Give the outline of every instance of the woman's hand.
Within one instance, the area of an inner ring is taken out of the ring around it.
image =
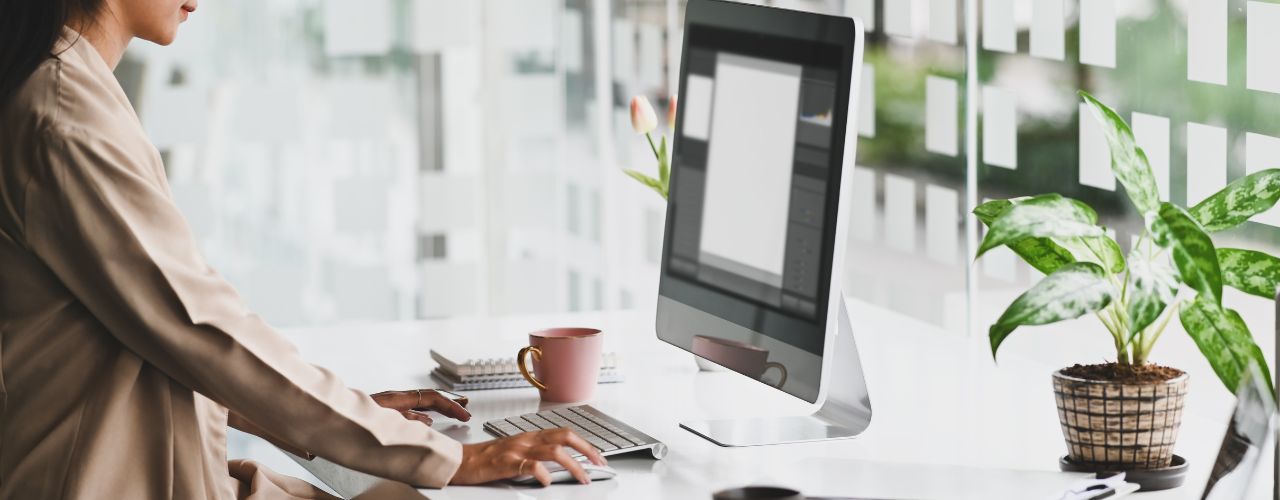
[[[434,411],[441,414],[464,422],[470,420],[471,414],[461,405],[430,389],[421,389],[406,391],[387,391],[371,395],[372,399],[381,406],[399,411],[406,419],[419,421],[431,426],[433,420],[425,411]]]
[[[541,462],[554,461],[562,465],[582,484],[590,483],[589,477],[580,464],[563,448],[567,446],[585,454],[593,464],[604,466],[607,462],[594,447],[568,429],[560,428],[533,432],[528,432],[505,438],[474,444],[464,444],[462,463],[449,484],[458,485],[475,485],[531,473],[544,487],[551,483],[550,473]]]

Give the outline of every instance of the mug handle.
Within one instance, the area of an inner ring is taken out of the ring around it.
[[[776,362],[768,362],[765,369],[766,371],[770,368],[777,368],[780,372],[781,376],[779,381],[773,386],[776,388],[781,388],[785,383],[787,379],[788,375],[786,367],[780,363]]]
[[[517,358],[517,364],[522,375],[528,382],[540,390],[547,390],[547,386],[530,373],[526,366],[525,358],[527,354],[532,353],[535,361],[539,361],[542,356],[542,352],[539,347],[531,346],[523,347],[518,353]]]

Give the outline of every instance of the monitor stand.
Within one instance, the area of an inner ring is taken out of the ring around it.
[[[826,399],[817,412],[808,416],[708,420],[681,422],[681,427],[721,446],[729,447],[752,446],[853,438],[869,427],[872,412],[860,360],[853,336],[849,315],[845,301],[841,299],[838,317],[838,329],[832,352],[825,355],[825,362],[833,363],[829,377],[822,382],[827,385]]]

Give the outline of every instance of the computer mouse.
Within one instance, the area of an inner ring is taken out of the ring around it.
[[[542,463],[550,472],[552,484],[563,483],[577,483],[577,479],[566,469],[560,463],[547,461]],[[593,481],[612,479],[618,474],[616,470],[607,466],[599,466],[589,463],[582,463],[582,466],[587,473],[589,478]],[[536,477],[530,474],[513,477],[511,481],[517,484],[524,485],[539,485]]]

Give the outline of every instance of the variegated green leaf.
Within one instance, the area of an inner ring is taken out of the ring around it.
[[[1177,272],[1167,252],[1161,251],[1151,243],[1136,245],[1129,254],[1128,267],[1128,283],[1126,289],[1127,311],[1129,319],[1129,333],[1134,334],[1152,324],[1175,298],[1179,285]]]
[[[1086,92],[1080,90],[1079,94],[1087,104],[1094,118],[1101,124],[1109,145],[1112,161],[1112,170],[1116,178],[1125,188],[1126,192],[1136,208],[1144,215],[1158,210],[1159,196],[1158,187],[1145,153],[1137,146],[1132,132],[1128,124],[1113,110]]]
[[[1085,262],[1095,262],[1111,273],[1118,273],[1123,271],[1125,267],[1125,259],[1117,243],[1108,236],[1083,237],[1056,239],[1054,241],[1070,252],[1076,261]]]
[[[1067,264],[1074,262],[1071,253],[1048,238],[1034,237],[1029,237],[1006,244],[1013,252],[1034,268],[1047,275]],[[1028,198],[1016,198],[1011,200],[993,200],[976,207],[973,212],[984,225],[989,226],[997,218],[1002,215],[1015,204]]]
[[[1111,290],[1106,271],[1096,264],[1087,262],[1078,262],[1067,265],[1047,276],[1015,300],[989,330],[989,337],[993,358],[1001,343],[1019,326],[1046,324],[1079,317],[1106,307],[1112,301]]]
[[[1168,250],[1179,273],[1181,281],[1197,291],[1215,304],[1221,304],[1222,288],[1222,277],[1215,249],[1212,241],[1197,222],[1182,208],[1167,202],[1162,202],[1157,213],[1149,214],[1147,218],[1147,226],[1156,244]]]
[[[991,249],[1030,237],[1045,237],[1059,239],[1103,236],[1103,230],[1096,225],[1097,217],[1095,212],[1084,203],[1056,194],[1043,194],[1015,203],[1001,215],[992,221],[977,253],[980,256]]]
[[[660,182],[656,179],[635,170],[628,169],[623,172],[656,192],[665,199],[667,198],[667,193]]]
[[[1218,248],[1217,254],[1222,273],[1224,284],[1250,294],[1274,300],[1277,287],[1280,283],[1280,259],[1264,253],[1250,250],[1227,248]]]
[[[1190,212],[1207,231],[1220,231],[1234,227],[1244,222],[1253,216],[1262,213],[1274,206],[1280,198],[1280,169],[1269,169],[1254,173],[1233,182],[1218,192],[1191,208]]]
[[[1183,326],[1229,391],[1235,392],[1248,369],[1251,361],[1256,362],[1267,379],[1268,387],[1272,387],[1269,369],[1261,350],[1254,341],[1245,323],[1235,311],[1223,308],[1202,296],[1181,308],[1180,319]]]
[[[997,218],[1005,213],[1016,202],[1021,200],[1019,199],[1008,200],[1000,199],[986,202],[974,208],[972,212],[985,226],[990,226]]]
[[[1015,242],[1007,245],[1013,252],[1034,268],[1047,275],[1074,261],[1070,252],[1055,243],[1051,239],[1030,237]]]

